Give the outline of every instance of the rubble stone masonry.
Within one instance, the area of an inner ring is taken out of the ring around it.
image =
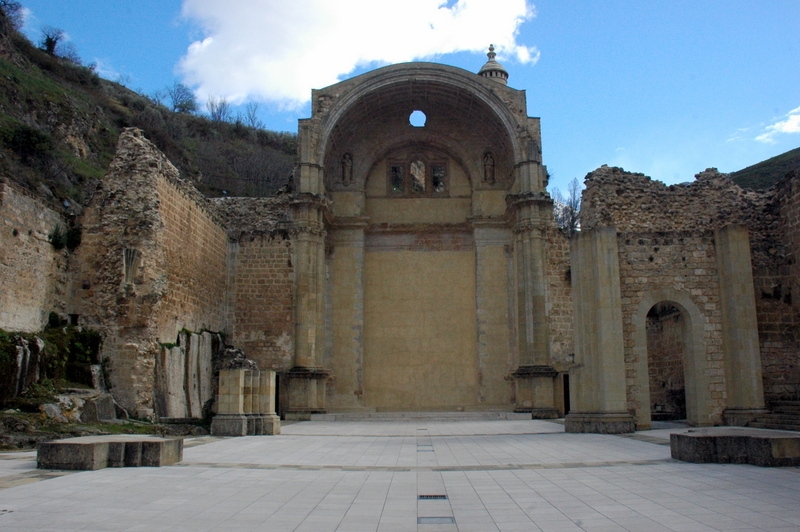
[[[48,312],[53,311],[63,313],[66,307],[66,282],[67,250],[56,251],[47,238],[57,225],[63,230],[67,230],[67,223],[62,215],[14,184],[0,179],[0,328],[11,331],[35,332],[41,330],[47,322]]]
[[[796,259],[800,245],[798,218],[800,198],[800,178],[796,173],[788,175],[782,182],[766,192],[744,190],[713,168],[700,173],[692,183],[668,186],[643,175],[605,166],[587,175],[580,220],[584,230],[599,226],[613,226],[619,231],[620,257],[627,350],[634,324],[629,323],[639,295],[666,285],[690,292],[692,299],[707,316],[706,350],[713,375],[710,384],[714,401],[723,399],[721,352],[717,353],[719,310],[713,231],[729,224],[743,225],[749,229],[765,398],[768,402],[783,398],[800,398],[800,368],[797,332],[799,322],[797,301],[799,272]],[[629,400],[633,394],[633,376],[629,374]],[[630,371],[635,361],[626,359]],[[646,406],[631,404],[632,409]]]

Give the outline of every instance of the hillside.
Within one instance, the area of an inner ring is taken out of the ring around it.
[[[768,188],[781,179],[788,173],[793,170],[800,169],[800,148],[796,148],[782,154],[758,163],[730,174],[731,179],[741,187],[760,190]]]
[[[191,180],[207,196],[221,196],[225,190],[228,195],[257,197],[265,196],[286,185],[295,163],[296,135],[249,128],[241,122],[215,121],[191,113],[178,113],[119,84],[102,79],[90,68],[45,52],[37,48],[14,28],[0,10],[0,176],[18,183],[50,201],[76,213],[86,204],[111,161],[120,131],[129,126],[139,127],[178,168],[183,178]]]

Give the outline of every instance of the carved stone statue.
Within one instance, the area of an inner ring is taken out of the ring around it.
[[[495,184],[495,164],[493,156],[491,152],[486,152],[484,156],[484,181],[489,184]]]
[[[341,161],[342,173],[342,181],[345,186],[350,185],[353,179],[352,172],[352,167],[353,163],[351,153],[345,153],[342,157]]]

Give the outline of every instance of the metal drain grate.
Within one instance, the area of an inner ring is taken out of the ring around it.
[[[418,517],[418,524],[421,525],[432,524],[430,525],[443,524],[455,524],[455,521],[453,517]]]
[[[418,499],[421,500],[447,500],[449,496],[445,495],[418,495]]]

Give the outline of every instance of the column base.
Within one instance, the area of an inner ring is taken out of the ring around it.
[[[626,412],[613,412],[611,413],[571,413],[566,416],[565,421],[565,431],[569,433],[588,433],[615,434],[630,433],[635,432],[635,421],[633,416]]]
[[[211,429],[211,434],[217,436],[246,436],[248,433],[248,417],[244,414],[217,414],[212,418]]]
[[[531,408],[519,407],[514,409],[515,413],[531,413],[531,419],[556,419],[559,417],[559,413],[557,409],[553,408]]]
[[[737,409],[727,409],[723,411],[723,416],[724,424],[730,426],[746,426],[753,421],[759,416],[769,413],[769,411],[763,408],[751,409]]]
[[[281,430],[280,418],[274,414],[269,414],[265,415],[261,415],[259,421],[260,427],[260,431],[256,434],[263,435],[276,435],[280,434]]]

